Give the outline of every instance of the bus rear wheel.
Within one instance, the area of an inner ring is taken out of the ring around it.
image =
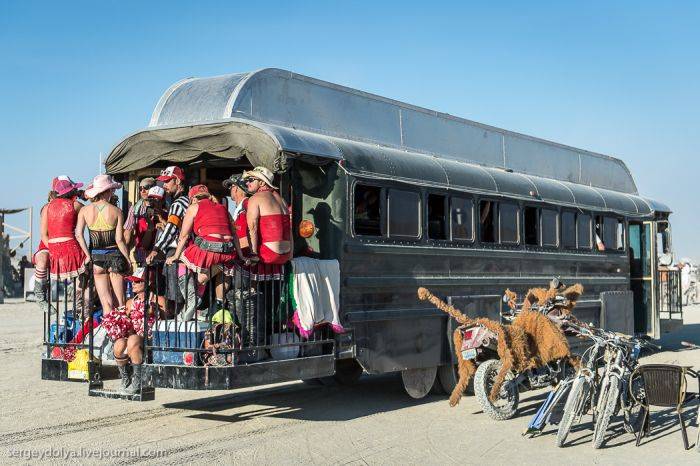
[[[430,391],[435,383],[437,371],[437,367],[432,367],[428,368],[408,369],[401,372],[401,375],[405,391],[414,399],[420,399],[426,396]]]

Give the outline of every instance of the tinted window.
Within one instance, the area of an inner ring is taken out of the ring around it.
[[[524,230],[524,242],[528,245],[539,245],[539,234],[538,209],[534,207],[525,207],[523,212]]]
[[[583,249],[590,249],[592,245],[591,242],[591,216],[587,214],[579,214],[577,222],[578,248]]]
[[[354,204],[354,221],[355,233],[358,235],[375,236],[381,236],[381,187],[376,187],[357,184],[355,187]]]
[[[468,198],[452,197],[451,204],[452,239],[457,240],[473,240],[473,200]]]
[[[428,197],[428,237],[432,239],[447,239],[447,233],[446,222],[447,218],[445,204],[446,206],[446,196],[430,194]]]
[[[498,217],[497,213],[498,205],[495,201],[480,201],[479,208],[480,242],[492,243],[496,242],[497,222]]]
[[[603,224],[603,235],[602,239],[606,250],[622,250],[624,243],[624,237],[621,226],[622,224],[619,219],[611,217],[604,217]]]
[[[561,222],[562,246],[566,248],[576,248],[576,213],[569,211],[564,211],[561,215]]]
[[[557,247],[558,245],[558,213],[556,210],[542,209],[540,214],[541,222],[541,228],[542,246]]]
[[[517,244],[519,240],[519,209],[518,205],[509,203],[501,203],[499,207],[500,215],[500,242],[502,243]]]
[[[401,236],[414,238],[419,236],[420,214],[420,196],[417,192],[389,189],[388,195],[389,237]]]

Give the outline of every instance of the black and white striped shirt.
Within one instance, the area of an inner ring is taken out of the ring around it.
[[[169,249],[177,247],[177,242],[179,233],[185,213],[190,204],[189,198],[185,193],[181,193],[173,201],[169,209],[166,226],[160,231],[155,243],[154,248],[164,253]]]

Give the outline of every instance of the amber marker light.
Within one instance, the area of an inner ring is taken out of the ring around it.
[[[309,238],[314,234],[315,228],[314,224],[311,221],[307,220],[302,220],[299,225],[299,235],[303,238]]]

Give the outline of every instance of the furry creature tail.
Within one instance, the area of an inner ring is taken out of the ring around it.
[[[418,298],[421,300],[430,302],[437,308],[447,313],[448,314],[461,324],[469,324],[475,322],[452,306],[449,305],[433,294],[427,289],[421,286],[418,290]]]

